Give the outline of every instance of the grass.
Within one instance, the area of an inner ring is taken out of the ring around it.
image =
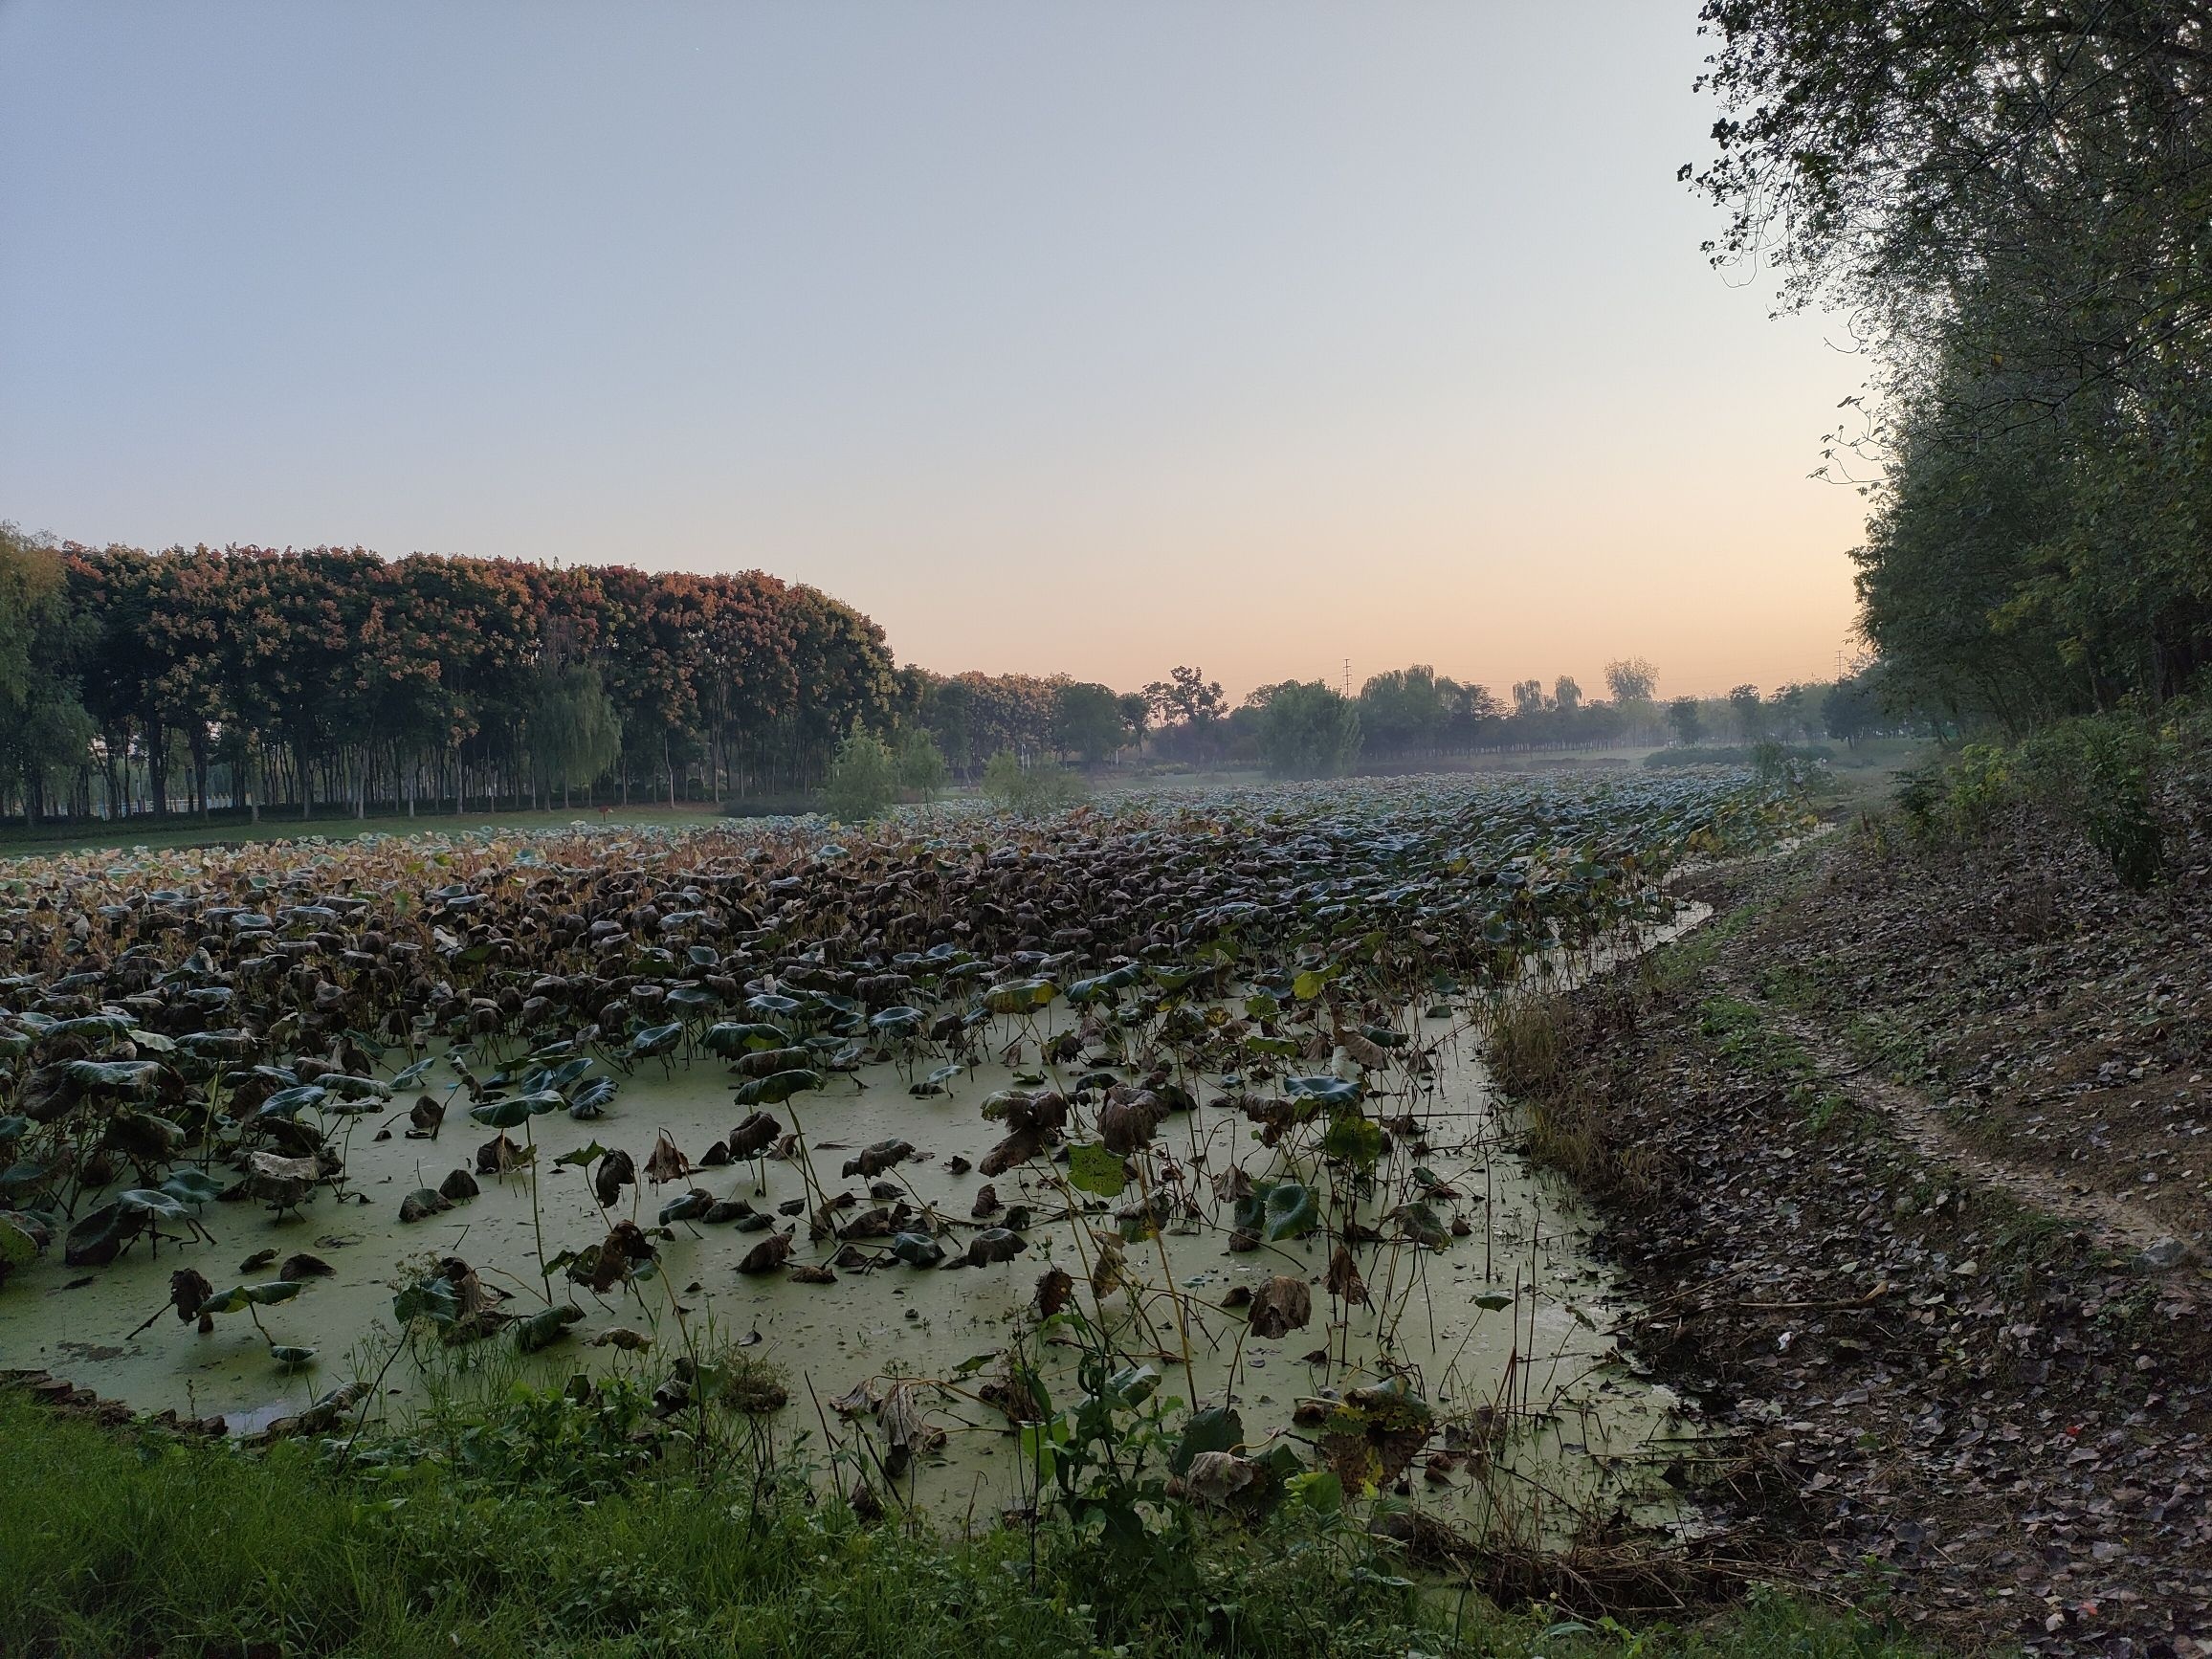
[[[359,820],[348,814],[327,814],[304,820],[293,813],[270,813],[254,824],[242,813],[217,812],[209,820],[179,812],[163,819],[136,818],[108,827],[72,823],[28,830],[17,824],[0,830],[0,856],[48,854],[99,849],[218,847],[315,837],[343,842],[365,834],[454,833],[483,830],[552,830],[580,820],[592,825],[710,826],[728,823],[711,804],[687,804],[672,808],[663,804],[613,807],[604,821],[597,807],[538,811],[502,810],[498,813],[383,815]]]
[[[300,1442],[255,1452],[58,1416],[0,1389],[0,1652],[55,1659],[115,1655],[478,1655],[490,1659],[644,1659],[644,1655],[866,1655],[871,1659],[1089,1654],[1305,1656],[1647,1656],[1901,1659],[1912,1652],[1867,1621],[1762,1592],[1702,1626],[1637,1632],[1530,1611],[1506,1615],[1469,1596],[1407,1583],[1379,1543],[1347,1524],[1205,1528],[1185,1591],[1153,1599],[1121,1595],[1110,1556],[1056,1528],[1046,1527],[1033,1579],[1027,1533],[1009,1528],[968,1541],[894,1524],[864,1525],[843,1502],[819,1499],[790,1467],[749,1464],[704,1481],[668,1470],[606,1475],[583,1497],[547,1489],[528,1460],[459,1460],[419,1449],[342,1473]],[[557,1416],[542,1397],[489,1415],[479,1444],[505,1446]]]
[[[1700,1033],[1722,1062],[1737,1073],[1781,1090],[1785,1100],[1802,1114],[1815,1134],[1825,1134],[1850,1111],[1847,1097],[1827,1085],[1812,1056],[1798,1039],[1769,1024],[1758,1006],[1717,992],[1703,999],[1698,1007]]]

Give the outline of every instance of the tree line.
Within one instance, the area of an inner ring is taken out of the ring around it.
[[[1887,697],[1953,724],[2012,731],[2130,703],[2152,706],[2190,685],[2212,652],[2212,7],[2201,0],[1706,0],[1703,25],[1715,45],[1704,82],[1721,100],[1715,157],[1695,183],[1733,215],[1713,254],[1779,271],[1787,304],[1825,303],[1849,315],[1877,369],[1827,449],[1831,476],[1858,480],[1872,503],[1857,576],[1864,631],[1878,651]]]
[[[10,530],[0,538],[0,754],[23,814],[118,817],[225,807],[262,810],[449,811],[564,799],[587,786],[672,799],[808,786],[846,730],[893,718],[901,685],[879,627],[819,591],[755,572],[713,576],[425,555],[387,560],[361,549],[176,548],[166,552],[46,544]]]
[[[896,662],[878,626],[846,604],[757,571],[715,576],[425,555],[387,560],[358,548],[90,548],[0,530],[0,807],[29,820],[213,813],[453,813],[592,801],[804,802],[854,732],[876,735],[901,789],[929,793],[948,773],[970,781],[1046,759],[1096,765],[1136,754],[1188,766],[1261,766],[1284,776],[1335,776],[1360,765],[1415,765],[1483,750],[1713,741],[1745,725],[1722,702],[1657,701],[1657,671],[1638,658],[1609,664],[1605,697],[1587,697],[1571,675],[1515,683],[1506,698],[1419,665],[1370,676],[1355,696],[1315,681],[1263,685],[1232,709],[1219,683],[1189,665],[1133,692],[1062,675],[940,674]],[[1805,688],[1784,688],[1761,720],[1779,729],[1815,724]]]

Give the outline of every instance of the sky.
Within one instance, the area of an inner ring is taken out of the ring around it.
[[[1236,694],[1285,678],[1351,679],[1414,662],[1492,686],[1569,673],[1594,692],[1610,658],[1648,657],[1667,696],[1829,676],[1848,640],[1861,498],[1806,475],[1864,365],[1832,318],[1772,318],[1771,284],[1712,270],[1698,247],[1719,222],[1673,175],[1707,153],[1694,0],[1314,4],[1294,0],[684,4],[0,1],[0,518],[82,542],[325,544],[705,570],[757,568],[821,587],[878,620],[899,658],[940,671],[1066,673],[1129,689],[1192,662]]]

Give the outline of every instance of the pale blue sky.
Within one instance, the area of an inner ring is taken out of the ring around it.
[[[1768,321],[1766,296],[1713,274],[1697,251],[1714,221],[1672,179],[1703,148],[1694,0],[1427,4],[473,4],[0,3],[0,516],[82,541],[321,542],[706,569],[755,566],[821,586],[878,618],[901,657],[940,669],[1065,670],[1127,687],[1195,660],[1231,685],[1424,662],[1493,684],[1571,671],[1592,687],[1607,656],[1645,653],[1677,693],[1828,674],[1849,620],[1848,560],[1862,503],[1803,475],[1861,365],[1824,343],[1832,323]]]

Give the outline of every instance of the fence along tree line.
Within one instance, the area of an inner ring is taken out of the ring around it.
[[[318,808],[465,811],[552,801],[603,781],[620,797],[709,798],[811,787],[838,740],[856,723],[888,724],[901,687],[879,627],[815,590],[757,572],[711,576],[423,555],[388,560],[360,549],[177,548],[165,553],[41,543],[9,529],[0,540],[0,761],[26,816],[166,815],[180,804],[204,815],[216,805],[312,814]]]

